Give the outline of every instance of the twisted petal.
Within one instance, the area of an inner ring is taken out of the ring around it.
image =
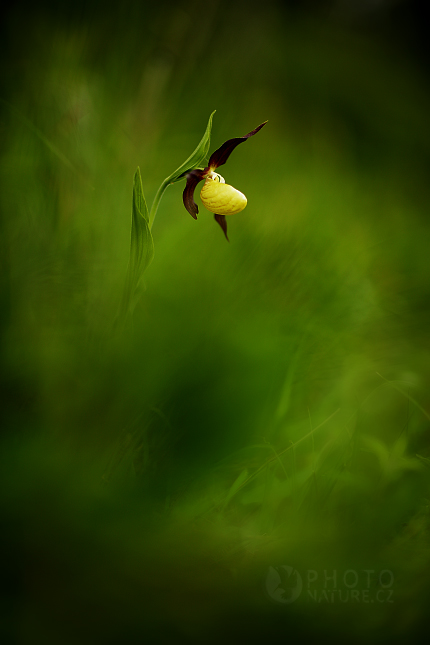
[[[210,169],[214,169],[226,163],[231,153],[237,145],[245,141],[250,137],[256,134],[267,122],[266,121],[250,132],[243,137],[234,138],[227,141],[211,155],[208,166]]]
[[[223,231],[227,240],[228,242],[229,240],[227,233],[227,224],[225,215],[217,214],[215,214],[214,217],[217,223],[219,224]]]
[[[185,207],[195,220],[197,219],[197,215],[199,211],[197,205],[194,200],[194,191],[198,183],[203,180],[206,174],[205,171],[200,170],[196,169],[187,174],[187,180],[185,188],[183,192],[183,202]]]

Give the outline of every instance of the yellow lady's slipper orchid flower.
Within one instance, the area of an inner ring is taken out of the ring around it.
[[[247,203],[247,199],[244,194],[227,184],[221,175],[212,172],[207,177],[200,194],[201,199],[205,207],[211,212],[215,214],[230,215],[238,213],[246,207]]]
[[[241,212],[247,206],[247,199],[243,193],[226,183],[223,177],[214,171],[225,163],[235,147],[257,133],[267,122],[267,120],[245,136],[228,140],[217,150],[210,157],[208,166],[203,169],[196,169],[187,174],[187,182],[183,194],[184,205],[190,214],[197,220],[198,207],[194,200],[194,190],[199,182],[205,179],[205,183],[200,194],[202,202],[207,209],[214,214],[215,219],[222,229],[228,241],[226,216]]]

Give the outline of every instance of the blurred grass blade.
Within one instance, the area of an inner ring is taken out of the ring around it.
[[[165,179],[160,186],[154,199],[149,218],[149,226],[151,229],[162,196],[168,186],[182,179],[189,172],[201,166],[207,157],[209,152],[212,123],[215,112],[214,110],[210,115],[204,135],[196,148],[183,164],[177,168],[174,172]]]
[[[245,482],[248,475],[248,470],[244,469],[236,479],[231,486],[227,495],[223,503],[221,510],[224,510],[230,501],[242,486]]]
[[[381,375],[380,373],[376,372],[377,375],[387,383],[394,389],[396,390],[408,399],[421,411],[428,420],[430,420],[430,414],[408,393],[399,387],[392,381],[390,381]]]
[[[2,98],[0,98],[0,103],[4,104],[9,109],[11,114],[28,128],[60,161],[93,190],[95,189],[89,182],[88,180],[68,158],[38,127],[19,110],[9,102]]]
[[[132,208],[131,242],[130,247],[130,255],[122,306],[122,313],[125,314],[132,312],[140,294],[141,280],[145,271],[153,259],[154,253],[154,247],[152,235],[149,226],[149,214],[143,191],[140,170],[138,166],[134,176]]]
[[[418,454],[416,454],[416,457],[425,465],[429,468],[430,468],[430,459],[424,457]]]

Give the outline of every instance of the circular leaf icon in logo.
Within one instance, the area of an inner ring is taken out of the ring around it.
[[[270,566],[266,576],[266,591],[270,598],[276,602],[287,604],[294,602],[299,596],[302,590],[303,585],[301,577],[297,570],[290,566],[286,565],[281,565],[276,567]]]

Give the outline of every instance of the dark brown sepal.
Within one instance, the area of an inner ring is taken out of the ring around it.
[[[228,242],[229,240],[227,233],[227,224],[225,215],[217,214],[215,214],[214,217],[217,223],[219,224],[223,231],[227,240]]]
[[[225,164],[233,150],[241,143],[245,141],[250,137],[256,134],[267,122],[266,121],[250,132],[243,137],[234,138],[227,141],[211,155],[208,165],[208,168],[213,169],[217,168],[222,165]]]
[[[205,171],[200,170],[196,169],[187,174],[187,180],[185,188],[183,192],[183,202],[187,210],[191,215],[195,219],[197,219],[197,215],[199,211],[197,205],[194,200],[194,192],[196,187],[198,183],[204,179],[206,175]]]

